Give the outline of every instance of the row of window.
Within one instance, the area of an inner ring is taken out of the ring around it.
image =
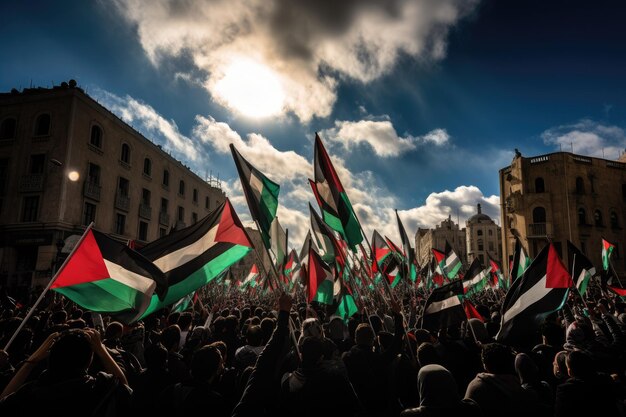
[[[546,223],[546,211],[544,207],[538,206],[533,209],[532,213],[533,223]],[[599,209],[593,210],[593,225],[597,227],[604,227],[603,217],[602,213]],[[578,225],[591,225],[587,221],[587,216],[586,211],[582,206],[578,210]],[[610,227],[616,229],[620,227],[617,212],[613,210],[611,210],[609,215]]]
[[[51,116],[47,112],[42,114],[38,115],[33,126],[33,136],[46,136],[50,134]],[[17,127],[17,119],[14,117],[7,117],[0,122],[0,140],[13,139],[16,137]]]
[[[585,182],[583,178],[579,176],[575,180],[575,193],[579,195],[583,195],[586,193]],[[535,193],[542,193],[546,192],[545,183],[544,179],[541,177],[537,177],[535,180]],[[590,192],[595,194],[594,176],[589,176]],[[622,184],[622,197],[626,202],[626,184]]]

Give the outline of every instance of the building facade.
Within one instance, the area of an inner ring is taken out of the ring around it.
[[[616,245],[611,261],[620,277],[626,269],[626,260],[624,256],[626,209],[626,163],[562,152],[526,158],[517,152],[510,166],[499,171],[501,203],[502,235],[502,260],[507,261],[513,258],[515,235],[519,237],[531,257],[535,257],[549,239],[553,242],[566,265],[570,265],[573,260],[567,258],[567,239],[573,242],[590,260],[599,272],[602,268],[601,257],[601,243],[602,237]]]
[[[476,257],[486,267],[489,263],[489,257],[501,263],[501,252],[502,240],[500,228],[490,217],[482,212],[480,204],[477,204],[477,213],[468,219],[466,223],[466,235],[467,261],[469,265]]]
[[[93,220],[96,229],[123,241],[134,240],[140,244],[154,240],[170,231],[196,222],[224,201],[225,195],[220,189],[204,180],[87,95],[73,81],[49,89],[34,88],[0,94],[0,287],[26,287],[45,284],[51,275],[53,267],[68,240],[76,239]]]
[[[453,222],[450,216],[433,229],[426,229],[418,228],[415,239],[416,255],[420,265],[424,265],[429,262],[432,255],[431,249],[436,249],[444,252],[446,239],[449,242],[455,252],[463,262],[465,262],[467,253],[466,246],[466,228],[460,229],[458,224]]]

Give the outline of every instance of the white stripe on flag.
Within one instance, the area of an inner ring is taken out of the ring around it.
[[[259,178],[251,171],[249,182],[252,189],[255,193],[255,197],[260,201],[261,201],[261,197],[263,189],[264,189],[264,185],[261,179]]]
[[[144,294],[152,293],[156,287],[156,282],[152,279],[146,277],[126,269],[120,265],[107,260],[108,259],[103,259],[110,276],[114,280],[119,282]]]
[[[477,276],[470,280],[466,281],[463,282],[463,287],[466,288],[476,285],[482,281],[489,272],[490,269],[486,269],[482,271],[477,275]]]
[[[217,243],[215,240],[219,224],[209,230],[204,236],[187,246],[165,255],[160,258],[156,259],[153,263],[163,271],[166,273],[190,261],[205,252]]]
[[[450,297],[441,301],[432,302],[425,311],[424,315],[426,315],[440,312],[441,311],[455,306],[460,305],[460,301],[458,295],[454,295]]]
[[[548,294],[551,290],[550,288],[546,288],[546,275],[544,275],[536,284],[527,291],[520,295],[520,296],[516,301],[505,313],[502,320],[502,323],[509,321],[524,310],[540,300]]]

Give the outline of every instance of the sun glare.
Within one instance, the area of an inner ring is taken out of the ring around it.
[[[224,72],[224,76],[215,85],[215,92],[226,105],[245,116],[256,118],[268,117],[279,114],[283,108],[285,95],[277,75],[267,67],[249,59],[237,59],[228,66]]]

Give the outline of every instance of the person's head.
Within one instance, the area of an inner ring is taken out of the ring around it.
[[[416,340],[418,347],[422,344],[425,343],[429,343],[433,344],[436,343],[436,339],[428,330],[419,328],[421,329],[416,329],[414,332]]]
[[[555,323],[550,321],[546,321],[541,325],[540,329],[541,331],[543,344],[550,346],[561,346],[563,343],[563,330],[560,326]]]
[[[178,312],[172,312],[167,318],[167,322],[168,326],[174,325],[177,324],[180,317],[180,313]]]
[[[570,349],[576,347],[582,347],[594,339],[594,334],[592,326],[584,320],[578,319],[568,326],[566,333],[566,343],[565,348]]]
[[[265,318],[261,321],[260,325],[263,337],[263,343],[267,343],[269,340],[274,330],[275,324],[275,320],[271,318]]]
[[[531,358],[531,357],[524,353],[519,353],[515,359],[515,369],[520,380],[520,383],[535,383],[539,381],[539,368]]]
[[[222,357],[223,361],[227,361],[227,353],[228,351],[226,343],[222,341],[218,341],[212,343],[208,345],[214,347],[219,350]]]
[[[70,316],[72,320],[77,320],[82,318],[83,314],[83,310],[77,308],[72,311]]]
[[[63,332],[55,342],[51,345],[48,363],[48,370],[54,375],[80,375],[85,373],[92,361],[93,353],[90,343],[84,331],[76,329]]]
[[[58,310],[60,311],[56,311],[50,316],[50,320],[53,325],[60,325],[65,323],[67,319],[67,312],[64,310]]]
[[[251,346],[256,347],[261,346],[263,342],[263,335],[261,327],[257,325],[253,325],[248,328],[246,334],[246,343]]]
[[[569,377],[584,379],[591,377],[595,372],[594,366],[591,357],[582,351],[575,350],[569,352],[566,359],[566,364]]]
[[[472,336],[479,342],[484,344],[489,342],[490,338],[486,328],[483,322],[476,318],[472,318],[468,320],[468,325],[472,328],[468,329]]]
[[[181,332],[180,328],[176,325],[171,325],[164,329],[161,334],[161,342],[165,348],[169,351],[174,351],[174,352],[178,351],[180,346]]]
[[[207,345],[202,347],[194,352],[191,363],[190,372],[193,378],[199,381],[203,381],[210,382],[223,371],[223,360],[220,351],[214,346]]]
[[[104,339],[109,340],[117,340],[121,338],[123,333],[123,325],[120,323],[116,321],[110,323],[107,327],[105,332]]]
[[[300,352],[302,363],[302,368],[312,368],[317,366],[323,357],[323,343],[321,339],[314,337],[305,337],[302,342],[300,348]]]
[[[447,369],[440,365],[434,364],[423,366],[419,371],[417,380],[420,399],[420,406],[424,407],[443,408],[451,408],[457,405],[461,400],[456,382],[453,376]]]
[[[330,320],[328,327],[330,339],[337,341],[343,340],[346,327],[342,319],[338,317],[335,317]]]
[[[320,339],[320,340],[324,338],[324,331],[322,326],[319,321],[315,318],[310,318],[303,321],[301,327],[302,337],[314,337]]]
[[[418,348],[416,353],[418,364],[422,367],[433,364],[440,364],[441,360],[437,351],[435,347],[432,343],[426,342],[421,344]]]
[[[378,315],[370,315],[369,318],[369,322],[371,325],[372,330],[377,334],[377,333],[383,329],[383,323],[381,319]]]
[[[153,370],[156,369],[164,369],[167,367],[168,351],[161,343],[152,344],[152,345],[145,349],[144,356],[146,363],[147,369]]]
[[[483,345],[481,356],[482,362],[486,372],[494,374],[515,374],[514,363],[515,356],[510,347],[499,343],[491,343],[489,344]]]
[[[568,376],[568,372],[566,362],[568,351],[560,351],[555,355],[553,363],[553,373],[555,377],[559,380],[565,380]]]
[[[189,312],[183,312],[180,316],[177,324],[180,327],[181,331],[187,331],[189,330],[193,320],[193,315]]]
[[[366,323],[361,323],[357,328],[355,334],[355,342],[357,345],[368,346],[373,346],[374,341],[375,337],[375,334],[370,325]]]
[[[393,342],[394,336],[391,332],[382,331],[378,333],[377,337],[378,341],[378,345],[382,348],[383,351],[386,351],[392,346]]]

